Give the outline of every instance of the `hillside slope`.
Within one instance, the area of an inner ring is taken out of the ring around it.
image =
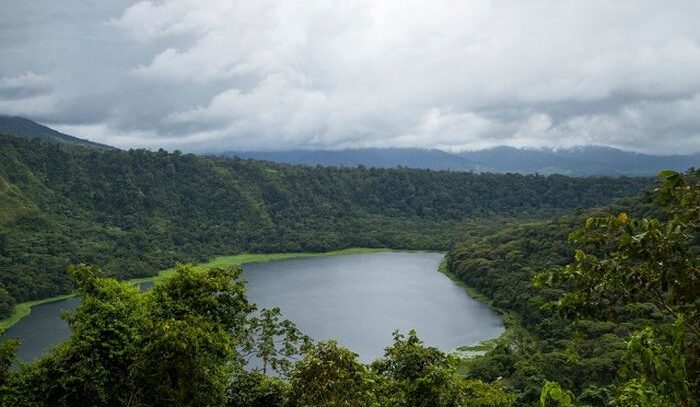
[[[636,194],[652,182],[643,178],[596,178],[588,179],[553,176],[479,174],[408,169],[353,169],[294,166],[248,160],[205,157],[180,153],[83,149],[61,144],[0,136],[0,213],[4,213],[0,225],[0,282],[15,299],[23,301],[65,292],[72,285],[65,272],[66,264],[80,262],[98,265],[109,274],[124,277],[144,276],[180,261],[197,261],[216,255],[242,252],[321,251],[359,246],[446,250],[457,237],[457,226],[464,221],[495,217],[544,218],[573,210],[605,204],[618,197]]]
[[[37,138],[48,141],[52,141],[81,146],[100,149],[115,149],[114,147],[82,139],[61,133],[57,131],[28,119],[20,117],[0,115],[0,134],[4,134],[17,137],[28,138]]]

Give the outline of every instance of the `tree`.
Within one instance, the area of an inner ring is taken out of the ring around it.
[[[243,359],[236,349],[247,341],[249,317],[255,306],[248,303],[245,293],[245,284],[240,278],[241,268],[226,270],[216,268],[200,271],[188,265],[178,266],[174,275],[143,293],[128,283],[100,277],[98,268],[80,265],[69,269],[82,299],[80,306],[67,318],[72,332],[68,341],[58,346],[46,356],[9,373],[7,391],[0,394],[0,401],[6,405],[88,405],[97,406],[120,405],[181,406],[226,405],[230,384],[244,368]],[[0,358],[0,368],[11,362],[11,342],[3,342]]]
[[[14,361],[14,354],[18,345],[16,340],[4,338],[4,332],[0,331],[0,394],[6,391],[6,386],[11,367]],[[2,397],[0,397],[0,402],[2,402]]]
[[[372,363],[372,370],[384,380],[380,382],[380,392],[383,405],[413,407],[454,407],[462,405],[500,407],[510,406],[516,400],[514,396],[503,391],[498,384],[487,384],[477,380],[466,380],[459,376],[456,369],[456,359],[433,347],[425,347],[412,329],[406,337],[395,330],[394,335],[394,343],[385,350],[385,357]]]
[[[626,304],[634,302],[650,302],[671,321],[675,321],[672,335],[668,335],[669,324],[653,326],[633,335],[628,345],[631,357],[636,358],[636,379],[631,379],[623,387],[623,393],[629,396],[634,387],[644,383],[649,385],[646,390],[654,393],[653,400],[663,400],[683,405],[691,405],[691,394],[698,397],[700,373],[700,274],[698,229],[700,225],[700,171],[684,175],[664,170],[660,175],[662,183],[657,190],[657,201],[666,211],[666,219],[634,218],[621,211],[617,216],[589,218],[584,227],[570,234],[570,240],[578,246],[573,262],[565,267],[538,275],[535,282],[540,285],[561,285],[571,289],[559,299],[559,309],[568,314],[581,314],[598,315],[611,312],[615,304]]]
[[[250,372],[243,370],[239,370],[232,376],[227,393],[227,406],[232,407],[286,407],[291,385],[286,380],[276,377],[270,377],[257,370]]]
[[[303,353],[310,345],[311,341],[309,337],[301,333],[290,320],[280,320],[281,316],[280,308],[264,309],[260,311],[258,316],[251,318],[247,324],[249,331],[247,335],[248,341],[242,350],[255,357],[262,363],[262,374],[268,374],[268,367],[274,372],[288,376],[293,366],[293,358]]]
[[[290,406],[297,407],[365,407],[377,405],[373,387],[374,380],[370,371],[356,359],[358,355],[340,346],[334,341],[317,342],[308,352],[304,359],[297,363],[289,381],[292,387],[290,395]]]
[[[650,407],[662,405],[693,406],[693,402],[687,369],[687,345],[683,318],[679,317],[668,332],[661,332],[657,329],[649,327],[633,334],[628,343],[628,362],[621,372],[622,384],[617,387],[614,404],[623,407]]]
[[[81,305],[67,317],[72,333],[67,342],[56,347],[53,352],[33,363],[21,366],[19,370],[11,374],[7,405],[81,405],[104,406],[116,404],[131,391],[131,370],[141,345],[141,339],[147,325],[138,289],[128,284],[111,279],[99,278],[99,270],[93,267],[81,265],[72,267],[68,270],[75,280],[78,291],[82,296]]]
[[[572,392],[564,389],[556,382],[546,381],[542,389],[540,400],[540,406],[543,407],[551,406],[553,402],[558,406],[565,407],[569,407],[573,406],[574,397]]]
[[[0,319],[8,316],[11,314],[15,304],[14,298],[10,295],[0,282]]]
[[[238,278],[241,272],[240,268],[230,270],[215,268],[200,272],[189,266],[181,265],[176,268],[175,276],[157,284],[145,294],[146,314],[151,323],[149,330],[143,333],[142,347],[134,367],[136,393],[142,395],[142,402],[155,406],[177,405],[182,406],[221,405],[225,403],[229,378],[236,369],[243,365],[235,350],[236,346],[244,341],[246,319],[254,307],[247,302],[244,282]]]

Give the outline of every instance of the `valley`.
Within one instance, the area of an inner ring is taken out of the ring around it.
[[[303,1],[188,0],[0,1],[0,407],[700,407],[700,23],[700,1],[423,0]]]
[[[358,354],[353,368],[368,374],[390,375],[388,367],[415,351],[442,361],[434,365],[452,386],[477,386],[495,406],[532,405],[550,380],[590,401],[609,388],[627,362],[624,349],[630,336],[642,326],[666,326],[673,321],[641,298],[606,308],[612,313],[601,318],[592,313],[575,317],[557,310],[558,299],[569,291],[556,283],[538,284],[540,278],[575,261],[576,242],[566,238],[592,218],[624,213],[630,216],[667,219],[657,202],[654,179],[641,177],[575,177],[369,168],[314,167],[146,150],[120,151],[0,135],[3,216],[0,223],[0,304],[8,347],[16,336],[26,344],[10,354],[26,361],[10,376],[13,397],[24,398],[43,368],[56,369],[84,344],[90,348],[117,340],[112,331],[134,338],[109,345],[132,358],[160,357],[160,351],[148,357],[149,342],[130,349],[130,342],[166,340],[170,326],[190,314],[179,341],[216,340],[232,352],[222,360],[252,360],[245,378],[261,385],[294,378],[314,352],[332,352],[325,357],[341,357],[345,345]],[[410,380],[381,376],[393,385],[409,386]],[[221,338],[216,332],[226,320],[231,333]],[[256,389],[248,385],[228,391],[243,395]],[[208,290],[232,296],[222,303]],[[127,390],[143,381],[115,383]],[[206,380],[228,380],[221,376],[205,374]],[[685,175],[691,184],[697,175],[692,170]],[[205,365],[194,361],[186,373]],[[154,287],[140,294],[133,286]],[[179,354],[177,364],[194,355]],[[475,302],[456,281],[482,302]],[[68,324],[59,315],[69,309]],[[443,273],[436,272],[444,254]]]

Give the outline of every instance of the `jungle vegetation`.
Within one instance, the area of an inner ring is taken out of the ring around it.
[[[425,170],[307,167],[149,151],[101,151],[2,137],[0,201],[4,211],[0,223],[0,275],[6,307],[13,302],[76,289],[84,300],[68,318],[72,337],[39,360],[13,368],[13,339],[0,341],[0,401],[1,405],[259,406],[697,406],[700,363],[698,343],[700,172],[691,169],[686,175],[665,171],[652,191],[650,179],[504,175],[438,172]],[[508,334],[490,344],[485,355],[464,360],[424,345],[416,332],[395,333],[382,358],[362,365],[355,354],[332,341],[313,343],[277,310],[259,310],[248,302],[239,269],[177,267],[175,274],[144,293],[119,279],[146,275],[177,262],[197,261],[215,255],[251,251],[321,251],[355,246],[447,250],[448,271],[489,298],[492,305],[511,317]],[[244,361],[253,355],[263,361],[263,368],[249,368]]]
[[[503,228],[485,238],[470,237],[449,253],[449,268],[452,273],[487,296],[495,307],[517,316],[515,325],[507,338],[495,342],[483,357],[466,362],[466,376],[488,381],[501,377],[506,387],[516,390],[518,405],[532,405],[541,402],[545,405],[618,406],[695,406],[700,395],[699,302],[700,294],[699,241],[700,171],[691,171],[684,176],[671,172],[661,173],[662,182],[652,194],[581,214],[567,215],[551,220],[522,223]],[[548,390],[560,397],[550,397],[541,391],[546,384]]]
[[[645,178],[573,178],[561,176],[508,175],[437,172],[431,170],[316,167],[294,166],[265,162],[143,150],[104,150],[0,135],[0,317],[6,315],[12,304],[71,292],[73,283],[66,273],[66,265],[82,263],[99,266],[107,275],[122,278],[146,277],[180,262],[201,262],[217,255],[281,252],[320,252],[353,247],[448,250],[462,232],[485,219],[520,218],[546,218],[573,210],[601,205],[620,197],[634,195],[652,182]]]

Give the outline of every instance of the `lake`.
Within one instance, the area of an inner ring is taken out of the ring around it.
[[[316,340],[335,338],[341,344],[358,353],[363,361],[369,361],[382,355],[385,347],[391,344],[393,330],[398,329],[405,333],[414,328],[426,344],[450,351],[459,346],[472,344],[496,337],[503,332],[504,326],[498,315],[487,306],[470,298],[463,289],[437,270],[443,255],[439,253],[386,252],[286,260],[244,265],[244,277],[248,282],[249,299],[261,308],[280,307],[284,317],[295,322],[299,329]],[[66,324],[60,317],[62,312],[75,308],[79,302],[78,298],[35,306],[31,314],[10,328],[6,333],[21,340],[18,356],[21,360],[30,360],[39,356],[53,345],[67,338],[69,334]]]

